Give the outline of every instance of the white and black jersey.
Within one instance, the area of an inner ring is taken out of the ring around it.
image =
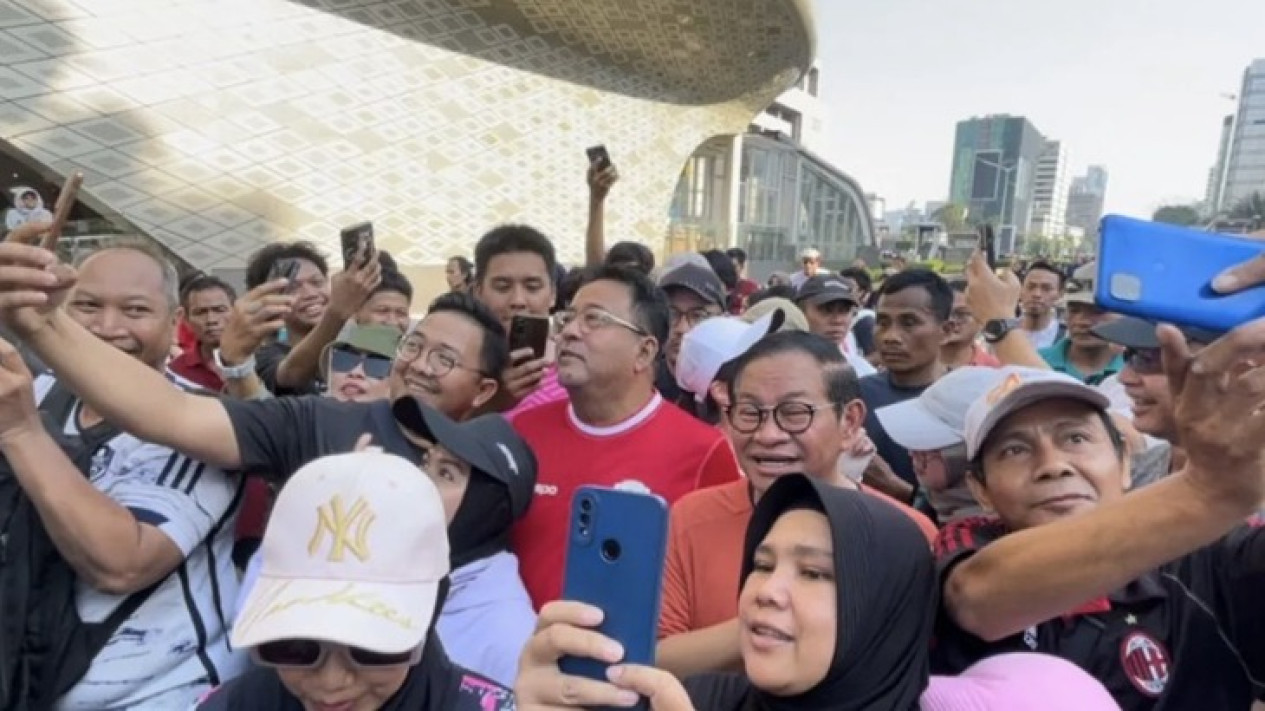
[[[141,522],[152,525],[169,537],[184,554],[184,561],[116,631],[92,664],[85,677],[59,700],[58,709],[174,709],[190,707],[204,692],[245,670],[247,657],[230,649],[228,634],[235,614],[238,580],[231,556],[237,510],[240,505],[242,481],[162,446],[143,442],[128,434],[119,434],[100,449],[91,464],[90,478],[95,487],[129,510]],[[84,621],[103,621],[126,597],[107,594],[80,583],[77,592],[77,608]],[[36,399],[40,402],[55,383],[52,375],[35,379]],[[63,425],[67,434],[77,434],[80,408],[77,404]],[[198,390],[196,385],[168,372],[168,379],[187,390]]]

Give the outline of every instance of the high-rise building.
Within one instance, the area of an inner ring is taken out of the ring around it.
[[[994,115],[961,121],[957,124],[950,187],[950,201],[967,207],[974,219],[998,225],[999,249],[1003,254],[1014,251],[1017,235],[1029,233],[1033,212],[1032,189],[1037,165],[1047,142],[1033,124],[1025,118],[1006,115]]]
[[[1031,228],[1031,234],[1047,237],[1062,236],[1066,230],[1065,216],[1067,208],[1069,189],[1069,165],[1066,147],[1059,141],[1048,141],[1038,163],[1033,188],[1033,216]]]
[[[1224,117],[1219,140],[1216,162],[1210,172],[1205,197],[1206,210],[1213,215],[1222,210],[1222,201],[1226,185],[1227,170],[1229,166],[1229,154],[1235,122],[1235,115],[1231,114]]]
[[[1076,177],[1072,181],[1068,197],[1065,223],[1067,227],[1074,227],[1082,230],[1086,236],[1093,238],[1097,235],[1099,222],[1102,216],[1108,181],[1108,172],[1103,166],[1090,166],[1084,176]]]
[[[1237,203],[1255,193],[1265,194],[1265,58],[1254,60],[1245,71],[1241,88],[1225,172],[1224,188],[1217,206],[1221,212],[1232,210]]]

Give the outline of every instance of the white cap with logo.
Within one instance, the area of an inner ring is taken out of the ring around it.
[[[276,640],[300,638],[323,640],[383,653],[402,653],[421,646],[431,626],[442,581],[449,572],[449,550],[445,514],[439,493],[428,476],[408,460],[373,450],[320,458],[302,467],[279,492],[262,543],[262,564],[258,580],[240,610],[230,638],[235,647],[248,648]]]
[[[965,416],[971,404],[1010,372],[1027,369],[1015,367],[997,368],[978,366],[962,366],[949,372],[923,391],[919,397],[878,408],[875,412],[876,418],[892,440],[908,451],[932,452],[959,444],[964,440]]]
[[[1041,401],[1051,399],[1069,399],[1078,400],[1105,411],[1111,407],[1110,399],[1099,390],[1065,374],[1046,370],[1025,369],[1006,374],[1001,382],[977,398],[967,411],[965,421],[965,439],[968,458],[973,460],[978,456],[987,438],[1003,419],[1019,410]]]

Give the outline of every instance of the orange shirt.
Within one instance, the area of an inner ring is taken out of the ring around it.
[[[665,564],[659,633],[660,639],[730,621],[736,617],[745,533],[753,510],[748,481],[744,479],[694,492],[682,497],[671,509],[667,555]],[[937,529],[926,516],[906,505],[871,489],[863,488],[864,492],[887,501],[904,512],[919,526],[931,545],[936,539]]]

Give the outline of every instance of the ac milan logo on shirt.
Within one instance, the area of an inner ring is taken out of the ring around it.
[[[1162,644],[1145,632],[1135,631],[1125,636],[1121,646],[1121,662],[1126,676],[1139,692],[1153,698],[1159,697],[1165,689],[1171,673],[1171,661],[1168,653]]]

